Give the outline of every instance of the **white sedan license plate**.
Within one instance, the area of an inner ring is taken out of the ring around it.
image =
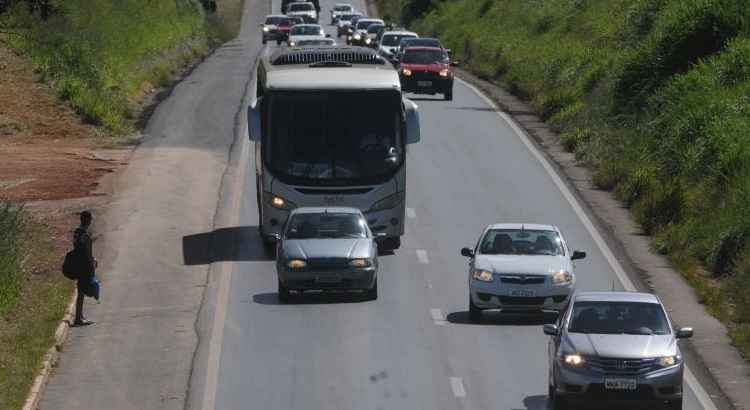
[[[432,85],[432,81],[417,81],[417,85],[420,87],[431,87]]]
[[[531,290],[523,290],[518,289],[514,290],[510,290],[510,296],[515,297],[533,297],[535,296],[535,292]]]
[[[632,378],[606,378],[605,381],[605,389],[610,390],[636,390],[637,386],[636,379]]]

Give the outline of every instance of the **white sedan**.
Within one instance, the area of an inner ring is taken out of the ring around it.
[[[482,310],[491,309],[499,309],[509,311],[540,311],[544,310],[561,311],[566,308],[575,289],[574,261],[585,258],[586,253],[582,251],[570,251],[559,229],[550,225],[507,223],[490,225],[484,231],[474,249],[463,248],[460,253],[469,259],[469,311],[471,320],[479,320]]]
[[[316,24],[297,24],[291,28],[287,42],[290,47],[295,47],[299,41],[312,40],[325,39],[329,37],[320,25]]]

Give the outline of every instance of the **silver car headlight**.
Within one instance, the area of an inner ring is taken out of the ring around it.
[[[679,364],[681,361],[681,357],[678,355],[674,355],[670,356],[664,356],[659,358],[658,363],[660,367],[664,367],[664,368],[673,366]]]
[[[492,272],[485,270],[481,269],[477,269],[473,271],[472,277],[476,280],[482,281],[485,282],[490,282],[493,280],[493,276]]]
[[[306,267],[307,265],[306,261],[302,259],[292,259],[286,262],[286,264],[288,268],[295,269],[302,269]]]
[[[564,354],[563,357],[563,362],[567,365],[571,367],[578,368],[585,366],[585,360],[583,356],[579,354]]]
[[[570,272],[563,270],[553,273],[552,278],[552,283],[555,284],[566,284],[571,283],[573,279],[573,275]]]
[[[349,266],[357,268],[364,268],[369,267],[373,265],[373,263],[371,259],[363,258],[356,258],[358,259],[353,259],[349,261]]]

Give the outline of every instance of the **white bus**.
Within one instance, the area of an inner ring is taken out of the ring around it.
[[[255,144],[255,155],[260,233],[267,245],[272,246],[293,208],[305,206],[347,206],[359,208],[365,215],[372,231],[381,238],[382,249],[397,249],[404,233],[406,185],[406,146],[420,141],[419,119],[416,104],[402,96],[398,72],[373,50],[356,47],[310,47],[293,49],[282,49],[273,54],[261,54],[257,66],[256,98],[248,110],[248,135]]]

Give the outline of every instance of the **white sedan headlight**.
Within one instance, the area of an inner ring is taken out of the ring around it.
[[[481,281],[487,282],[491,282],[493,280],[493,276],[492,272],[486,270],[478,269],[473,271],[473,275],[472,275],[474,279]]]
[[[557,272],[553,273],[552,278],[552,283],[555,284],[564,284],[571,283],[573,279],[573,277],[571,273],[567,271],[562,270]]]
[[[271,29],[267,26],[264,26],[263,29],[264,32],[267,32]]]

